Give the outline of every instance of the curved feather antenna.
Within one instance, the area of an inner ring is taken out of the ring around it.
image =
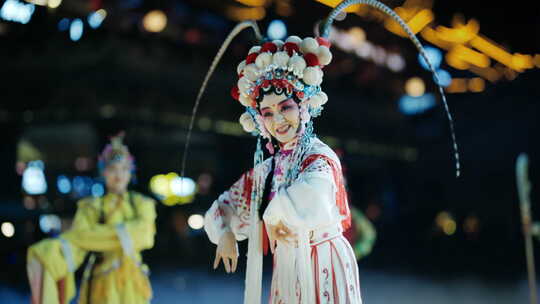
[[[327,38],[329,35],[331,26],[334,20],[343,10],[352,5],[359,4],[365,4],[373,7],[385,13],[395,20],[407,34],[410,39],[414,44],[425,61],[433,74],[434,79],[439,88],[439,92],[441,96],[449,123],[451,135],[453,143],[453,150],[455,159],[456,175],[458,178],[460,175],[460,161],[454,125],[453,119],[449,109],[445,93],[441,85],[436,71],[429,60],[421,43],[403,19],[390,8],[381,2],[374,0],[344,0],[332,10],[328,17],[323,24],[322,31],[322,37]]]
[[[209,81],[220,61],[233,39],[245,29],[249,28],[253,28],[257,41],[262,41],[263,37],[256,22],[251,20],[247,20],[239,23],[233,28],[222,44],[213,60],[211,65],[207,73],[199,90],[192,112],[185,145],[184,150],[182,162],[181,177],[184,177],[186,160],[187,160],[187,154],[189,147],[192,131],[198,108],[202,97]]]

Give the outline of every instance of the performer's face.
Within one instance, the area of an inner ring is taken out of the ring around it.
[[[107,166],[104,172],[104,175],[106,182],[107,191],[110,192],[120,194],[125,192],[131,178],[131,165],[129,160],[125,158],[114,162],[113,162]]]
[[[269,133],[281,143],[288,143],[296,137],[298,128],[300,124],[300,114],[299,107],[295,101],[291,98],[288,98],[283,95],[277,95],[273,93],[266,95],[260,103],[260,111],[263,118],[264,124]]]

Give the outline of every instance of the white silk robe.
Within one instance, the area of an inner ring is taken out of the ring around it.
[[[336,202],[339,189],[344,190],[341,178],[337,178],[336,171],[341,175],[341,166],[338,158],[332,150],[318,139],[313,139],[314,143],[304,160],[310,159],[303,167],[297,179],[288,187],[282,186],[291,151],[278,152],[275,156],[275,166],[270,201],[263,215],[264,224],[276,225],[280,220],[299,237],[291,244],[278,242],[274,257],[271,293],[269,303],[274,304],[329,303],[334,304],[342,303],[361,304],[361,300],[358,269],[354,253],[349,243],[343,236],[342,222],[349,212],[347,207],[345,215]],[[246,173],[227,191],[220,195],[205,215],[205,229],[211,242],[218,244],[220,237],[227,231],[232,231],[238,241],[248,238],[250,234],[250,204],[253,181],[253,169]],[[266,177],[270,169],[272,159],[267,159],[257,170],[263,170],[262,176]],[[251,282],[246,281],[246,288],[250,288]]]

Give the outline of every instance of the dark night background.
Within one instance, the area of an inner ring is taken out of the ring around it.
[[[508,72],[496,82],[485,81],[485,88],[479,92],[447,93],[461,155],[462,176],[456,179],[448,123],[432,77],[418,63],[416,50],[410,41],[387,31],[379,21],[350,14],[335,26],[343,31],[359,25],[371,43],[402,56],[407,66],[398,73],[333,46],[333,62],[325,71],[323,88],[330,98],[321,117],[315,119],[315,132],[342,155],[352,205],[365,213],[377,230],[377,239],[371,254],[359,261],[362,291],[365,303],[525,303],[528,299],[524,246],[515,177],[515,160],[522,151],[529,155],[533,219],[538,214],[540,146],[539,142],[540,60],[536,60],[536,66],[518,73]],[[132,188],[153,197],[148,181],[157,174],[179,173],[189,117],[197,91],[217,49],[236,22],[226,12],[245,5],[233,0],[158,0],[64,0],[57,9],[37,5],[28,25],[0,19],[0,223],[10,222],[16,230],[12,238],[0,233],[0,303],[27,303],[29,292],[25,269],[26,248],[47,235],[40,228],[40,215],[56,214],[67,227],[81,195],[73,192],[63,195],[57,187],[57,176],[97,178],[96,156],[106,143],[108,136],[125,129],[126,141],[137,160],[137,182]],[[200,184],[192,203],[167,206],[158,202],[156,246],[144,254],[153,271],[154,303],[240,303],[245,259],[241,259],[240,272],[231,278],[211,269],[214,248],[202,230],[191,229],[186,220],[191,214],[203,214],[217,196],[226,189],[251,165],[256,140],[239,130],[238,118],[243,108],[228,95],[236,75],[236,67],[254,42],[247,32],[235,39],[217,70],[202,101],[194,131],[186,175]],[[523,3],[434,0],[432,6],[436,24],[450,27],[455,14],[479,21],[481,33],[511,53],[540,55],[540,11]],[[317,1],[274,0],[266,2],[266,15],[259,22],[263,33],[274,18],[286,21],[288,35],[313,36],[313,25],[331,10]],[[438,104],[418,114],[403,113],[397,106],[408,78],[420,76],[426,84],[426,93],[435,94]],[[37,158],[43,161],[48,189],[44,195],[28,195],[21,186],[21,166]],[[148,33],[141,24],[145,13],[156,8],[164,11],[168,19],[166,28],[160,33]],[[70,40],[69,30],[58,29],[61,18],[81,18],[85,23],[83,35],[77,42]],[[108,10],[101,26],[95,29],[86,26],[86,15],[100,7]],[[450,214],[456,230],[446,233],[435,221],[442,211]],[[453,68],[443,59],[441,67],[457,78],[478,77],[471,72]],[[393,8],[404,4],[401,0],[381,1]],[[279,9],[285,2],[290,7],[286,17]]]

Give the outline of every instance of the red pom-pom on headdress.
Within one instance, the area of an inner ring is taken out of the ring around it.
[[[319,66],[319,60],[317,56],[315,54],[311,53],[304,54],[304,59],[308,67],[309,66]]]
[[[262,45],[260,52],[268,52],[275,53],[277,50],[277,46],[273,43],[271,42],[267,42]]]
[[[233,86],[230,93],[233,99],[238,100],[239,100],[239,93],[240,95],[239,88],[237,86]]]
[[[328,40],[328,39],[321,37],[317,37],[316,39],[319,45],[325,46],[329,48],[331,47],[331,43]]]
[[[283,50],[287,52],[289,56],[292,56],[294,53],[295,52],[299,53],[299,47],[296,43],[290,42],[286,42],[283,46]]]
[[[253,63],[255,63],[255,61],[258,55],[258,53],[253,53],[249,54],[246,58],[246,65]]]

